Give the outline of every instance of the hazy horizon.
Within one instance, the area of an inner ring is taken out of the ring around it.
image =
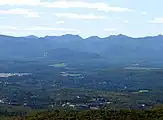
[[[67,35],[78,36],[82,38],[82,39],[86,39],[92,37],[97,37],[103,39],[101,38],[105,38],[113,36],[120,36],[120,35],[132,38],[139,38],[152,37],[163,36],[163,34],[159,34],[153,35],[144,36],[134,37],[123,34],[118,34],[114,35],[114,34],[106,36],[101,37],[99,36],[91,36],[85,37],[81,36],[78,34],[69,34],[55,35],[50,36],[51,35],[39,36],[33,34],[22,36],[9,35],[5,34],[0,34],[0,36],[4,36],[17,37],[33,37],[31,36],[41,38],[49,36],[51,37],[59,37]]]

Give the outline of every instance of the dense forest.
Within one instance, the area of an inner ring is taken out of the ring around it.
[[[58,110],[42,112],[33,113],[29,115],[25,116],[11,117],[1,117],[1,120],[163,120],[163,110],[162,106],[158,106],[160,107],[153,108],[149,110],[140,110],[138,111],[130,109],[126,110],[118,110],[120,111],[114,110],[105,109],[95,110],[79,111],[69,110]]]

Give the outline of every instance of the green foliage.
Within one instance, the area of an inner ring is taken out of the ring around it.
[[[118,111],[112,110],[103,110],[105,109],[97,110],[79,111],[73,111],[57,110],[53,111],[41,112],[34,114],[23,117],[10,118],[12,119],[10,120],[163,120],[163,109],[162,107],[160,108],[161,107],[149,110],[138,110],[140,111],[132,110],[122,110]]]

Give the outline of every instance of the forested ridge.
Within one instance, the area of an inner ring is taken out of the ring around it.
[[[155,108],[148,110],[112,110],[108,109],[92,110],[85,110],[81,111],[69,110],[60,110],[48,111],[44,112],[30,113],[30,114],[25,116],[25,115],[20,116],[16,117],[4,117],[0,119],[3,120],[163,120],[163,106]]]

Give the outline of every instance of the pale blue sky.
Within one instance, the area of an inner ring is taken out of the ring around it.
[[[0,34],[3,34],[17,36],[24,36],[31,35],[44,36],[48,35],[52,36],[66,34],[78,34],[83,37],[94,36],[98,36],[103,37],[108,36],[114,34],[123,34],[134,37],[150,36],[154,35],[163,34],[163,0],[65,0],[67,1],[61,0],[0,0]]]

